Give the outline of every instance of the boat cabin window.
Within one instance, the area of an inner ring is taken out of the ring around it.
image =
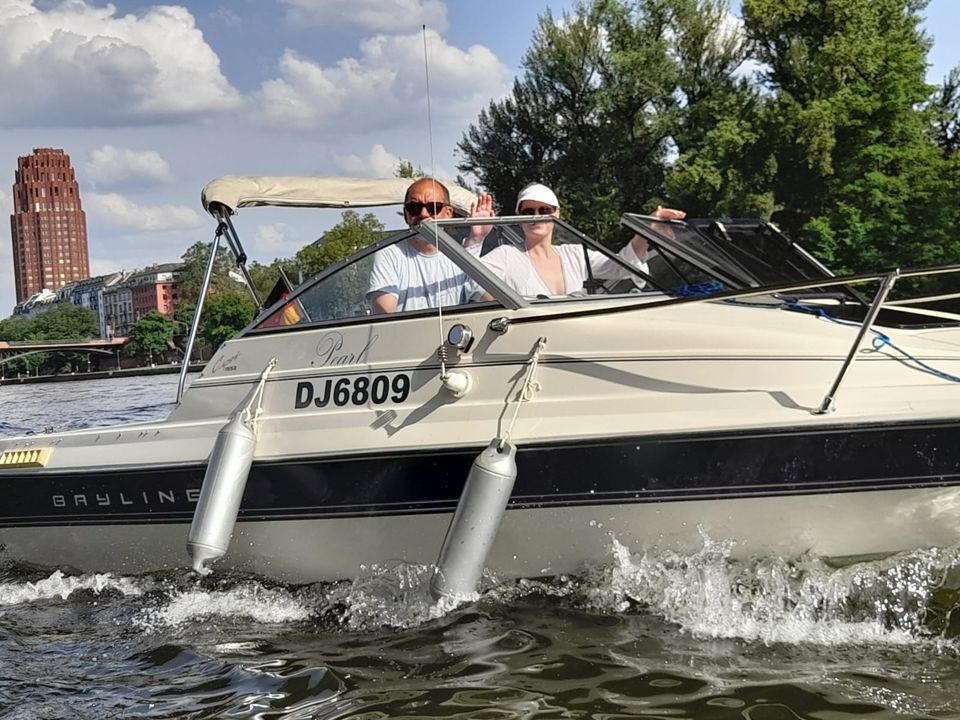
[[[326,271],[294,293],[255,325],[255,329],[308,324],[377,319],[380,315],[435,313],[438,307],[459,311],[495,306],[517,308],[532,302],[585,300],[596,296],[632,294],[664,287],[649,275],[650,252],[644,237],[629,238],[617,252],[611,251],[555,217],[536,216],[462,220],[428,221],[380,241]]]
[[[442,304],[444,310],[490,302],[493,298],[471,276],[450,259],[449,252],[438,252],[436,238],[426,238],[416,231],[404,230],[374,244],[325,271],[293,293],[255,325],[255,329],[357,320],[369,320],[381,315],[433,312]]]

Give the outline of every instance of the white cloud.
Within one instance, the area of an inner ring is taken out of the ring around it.
[[[391,153],[381,144],[374,144],[367,156],[360,156],[356,154],[340,155],[334,155],[335,161],[339,167],[352,176],[363,177],[394,177],[401,161],[400,157]]]
[[[276,257],[294,253],[302,247],[299,233],[296,229],[285,223],[270,224],[258,226],[253,242],[253,250],[259,255]]]
[[[222,7],[208,14],[208,17],[212,20],[227,27],[236,28],[241,27],[243,23],[241,17],[231,9]]]
[[[13,259],[9,239],[5,243],[5,252],[0,252],[0,320],[11,313],[15,302],[15,283],[13,269]],[[5,221],[13,212],[13,205],[12,196],[0,189],[0,216]]]
[[[124,269],[115,260],[105,260],[90,258],[90,272],[92,277],[114,273]]]
[[[233,108],[241,102],[238,94],[221,72],[218,57],[205,41],[189,10],[178,6],[154,6],[141,15],[117,15],[115,6],[94,7],[81,0],[68,0],[48,10],[35,7],[33,0],[2,0],[0,22],[0,126],[50,126],[113,125],[180,120],[202,113]]]
[[[289,6],[288,19],[293,25],[334,26],[356,26],[372,32],[387,32],[400,33],[418,29],[424,24],[429,28],[441,31],[447,29],[447,8],[445,3],[439,0],[352,0],[348,2],[341,0],[279,0]]]
[[[117,193],[87,193],[84,197],[84,202],[88,212],[115,226],[150,231],[194,228],[202,225],[202,220],[198,213],[188,206],[180,205],[169,205],[151,206],[139,205]]]
[[[92,151],[85,168],[88,179],[98,187],[137,186],[145,186],[170,182],[172,177],[169,165],[158,152],[150,150],[141,151],[105,145]]]
[[[420,126],[426,134],[426,86],[423,68],[423,44],[420,34],[390,36],[382,34],[362,41],[360,58],[345,58],[333,66],[325,67],[290,50],[286,50],[280,62],[280,77],[264,82],[252,98],[250,113],[270,127],[303,130],[322,129],[357,132],[383,130],[412,125]],[[505,91],[509,73],[493,52],[485,46],[473,45],[465,51],[450,45],[435,32],[428,31],[432,109],[435,121],[447,120],[461,125],[474,119],[481,108]]]
[[[12,313],[16,300],[15,280],[12,265],[8,263],[2,263],[0,266],[0,320]]]

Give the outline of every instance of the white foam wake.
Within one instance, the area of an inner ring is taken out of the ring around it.
[[[5,606],[57,599],[65,600],[76,591],[90,591],[96,594],[100,594],[106,591],[114,591],[129,597],[139,596],[149,588],[150,583],[134,578],[114,576],[110,574],[95,574],[75,576],[64,575],[62,571],[57,570],[47,578],[34,582],[12,582],[0,583],[0,606]]]
[[[174,592],[162,606],[144,611],[137,620],[140,627],[147,630],[188,625],[198,620],[217,617],[249,620],[259,624],[281,624],[305,621],[316,614],[316,601],[303,593],[282,588],[266,588],[255,581],[247,581],[223,591],[192,589]]]
[[[714,542],[704,535],[704,548],[690,556],[667,553],[632,555],[626,546],[612,540],[612,561],[581,579],[581,591],[588,605],[606,611],[621,612],[638,605],[700,636],[792,643],[837,644],[865,643],[912,644],[925,635],[925,614],[935,591],[950,571],[960,567],[960,553],[954,550],[923,550],[835,569],[814,558],[806,557],[790,560],[773,556],[758,558],[744,564],[731,559],[732,542]]]

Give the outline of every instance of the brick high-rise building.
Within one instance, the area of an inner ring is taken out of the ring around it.
[[[78,185],[69,157],[62,149],[36,148],[31,155],[19,157],[13,190],[14,212],[11,216],[11,230],[16,297],[18,303],[45,288],[55,292],[71,281],[87,278],[90,274],[85,215],[81,207]]]

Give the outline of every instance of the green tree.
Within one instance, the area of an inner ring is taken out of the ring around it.
[[[52,308],[40,314],[34,319],[35,325],[35,333],[46,341],[67,340],[85,340],[99,336],[99,324],[96,314],[87,308],[77,306],[70,303],[62,302],[57,304]]]
[[[17,342],[30,339],[34,339],[35,327],[35,319],[26,317],[14,316],[0,321],[0,340],[10,342]]]
[[[682,99],[679,122],[673,136],[679,156],[666,177],[667,194],[691,216],[752,216],[769,217],[774,208],[772,186],[777,167],[763,121],[764,97],[747,79],[737,76],[736,71],[748,57],[743,35],[731,21],[729,4],[723,0],[689,0],[677,4],[671,34],[679,67],[678,90]]]
[[[203,313],[198,331],[203,343],[214,349],[231,338],[240,330],[252,321],[255,311],[253,300],[247,293],[233,292],[223,292],[209,295],[204,304]]]
[[[933,99],[933,110],[937,142],[946,155],[956,153],[960,148],[960,65],[952,69],[937,92]]]
[[[583,0],[559,20],[543,14],[510,95],[486,107],[458,145],[461,172],[471,174],[500,201],[501,210],[508,211],[521,186],[538,179],[558,191],[566,215],[595,238],[609,241],[621,211],[651,210],[656,204],[674,204],[694,215],[772,217],[790,235],[802,241],[837,271],[955,261],[960,258],[956,197],[960,194],[957,154],[960,111],[960,68],[951,73],[937,92],[924,81],[929,40],[919,27],[926,0],[743,0],[743,33],[732,32],[727,0]],[[759,69],[747,77],[740,68],[745,61]]]
[[[745,55],[736,34],[719,32],[726,17],[726,4],[720,0],[590,0],[557,20],[548,12],[542,16],[523,61],[524,75],[515,81],[511,95],[486,107],[459,143],[459,171],[472,174],[493,193],[507,212],[523,184],[541,180],[557,190],[565,214],[590,235],[608,242],[619,236],[619,216],[625,211],[642,211],[670,201],[665,180],[675,151],[692,152],[714,138],[707,134],[720,121],[713,117],[718,110],[747,107],[752,94],[730,77]],[[690,171],[675,187],[692,195],[704,181]],[[738,195],[763,195],[747,181]],[[721,136],[736,131],[724,126],[718,131]],[[725,159],[701,157],[700,163]],[[743,171],[753,177],[753,167]]]
[[[173,341],[178,328],[178,323],[158,311],[153,310],[143,315],[130,330],[127,348],[132,353],[154,356],[160,356],[176,347]]]
[[[195,301],[198,297],[210,255],[210,244],[199,241],[189,247],[181,257],[184,264],[182,269],[177,274],[177,280],[180,286],[181,297]],[[236,266],[229,251],[221,242],[218,250],[211,281],[211,287],[216,291],[224,291],[236,289],[236,281],[230,278],[229,271]]]
[[[421,178],[426,176],[426,174],[420,166],[415,167],[411,161],[403,159],[401,159],[398,164],[395,173],[396,177],[400,178],[411,179]]]
[[[46,342],[87,340],[98,336],[99,326],[96,315],[88,309],[67,303],[58,303],[44,312],[32,317],[16,317],[0,321],[0,340],[11,342]],[[5,363],[4,373],[52,374],[59,372],[68,372],[87,363],[87,356],[81,353],[61,351],[34,354]]]
[[[591,6],[581,4],[557,21],[549,11],[541,16],[531,46],[523,59],[524,75],[515,81],[509,97],[493,102],[481,113],[476,124],[470,126],[458,146],[462,159],[457,169],[475,176],[494,196],[503,212],[512,212],[513,201],[524,185],[538,180],[552,186],[563,200],[563,214],[576,218],[578,225],[594,234],[609,219],[612,202],[609,194],[617,191],[609,175],[611,149],[606,142],[605,124],[609,121],[609,108],[604,108],[599,95],[604,69],[604,26],[614,26],[617,19],[605,16],[622,14],[625,10],[617,3],[595,3]],[[634,120],[632,116],[616,122],[618,127]]]
[[[251,263],[248,269],[255,286],[263,299],[265,300],[276,284],[280,276],[281,271],[286,274],[287,278],[294,287],[299,284],[299,277],[301,273],[300,267],[295,259],[285,258],[277,258],[267,265],[255,261]]]
[[[360,214],[352,210],[347,210],[342,213],[342,221],[329,230],[318,243],[311,244],[301,249],[296,256],[297,265],[303,272],[305,277],[312,277],[324,269],[342,260],[362,248],[367,246],[385,234],[383,224],[371,213]]]
[[[35,317],[18,317],[14,316],[0,321],[0,340],[8,342],[42,342],[46,339],[39,334]],[[3,371],[4,375],[29,374],[37,374],[41,367],[46,367],[51,361],[50,353],[38,353],[4,362]]]
[[[744,0],[745,27],[752,41],[756,59],[767,67],[762,79],[774,98],[767,116],[768,137],[776,143],[775,201],[781,208],[775,219],[790,234],[805,241],[836,270],[857,270],[899,263],[919,264],[957,257],[958,245],[931,224],[944,190],[939,178],[945,169],[932,137],[932,124],[928,103],[933,89],[924,82],[929,41],[919,27],[926,0]]]

